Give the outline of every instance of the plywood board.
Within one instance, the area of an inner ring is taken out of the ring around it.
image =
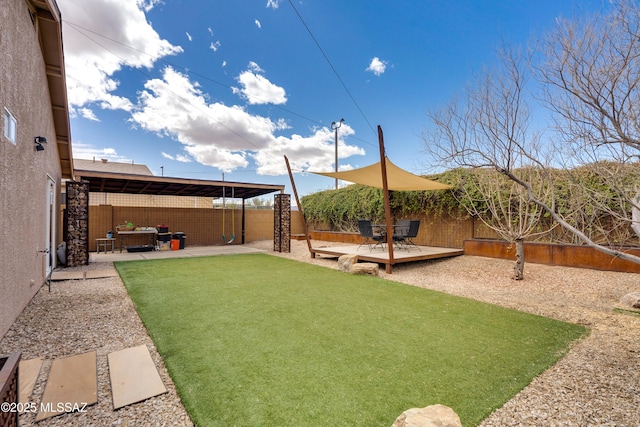
[[[36,421],[76,410],[84,410],[88,406],[97,403],[97,374],[96,351],[86,353],[61,359],[54,360],[52,364]]]
[[[19,403],[28,403],[33,391],[34,386],[40,372],[43,362],[43,358],[37,358],[33,359],[20,361],[19,366],[19,377],[18,381],[19,387]]]
[[[146,345],[141,345],[108,354],[109,369],[114,409],[117,409],[149,398],[167,392]]]

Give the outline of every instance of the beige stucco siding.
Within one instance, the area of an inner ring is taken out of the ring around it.
[[[46,248],[46,220],[48,176],[52,178],[56,185],[55,198],[59,199],[61,171],[45,67],[36,30],[30,18],[25,0],[3,0],[0,9],[0,99],[0,123],[4,118],[4,107],[10,110],[17,122],[17,140],[15,145],[8,140],[0,128],[0,268],[0,335],[1,338],[45,280],[45,254],[38,252]],[[37,152],[34,148],[35,136],[44,136],[48,141],[44,151]],[[54,208],[59,223],[59,208]]]

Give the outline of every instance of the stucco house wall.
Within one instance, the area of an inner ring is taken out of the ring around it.
[[[55,128],[61,124],[55,121],[52,105],[49,80],[43,52],[42,35],[39,29],[37,16],[39,8],[52,6],[57,11],[54,0],[32,2],[24,0],[2,0],[0,11],[0,90],[0,216],[0,322],[0,339],[46,280],[48,255],[45,251],[53,245],[50,261],[51,267],[55,266],[55,246],[61,241],[60,222],[60,182],[63,174],[57,140],[61,133]],[[4,135],[5,109],[12,114],[16,122],[16,137],[15,144]],[[36,151],[34,139],[38,136],[45,137],[47,141],[43,151]],[[68,113],[64,104],[68,122]]]

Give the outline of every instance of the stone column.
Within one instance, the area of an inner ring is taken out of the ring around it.
[[[67,222],[66,226],[67,232],[66,238],[67,250],[67,266],[71,267],[75,266],[88,265],[89,261],[88,243],[89,186],[89,182],[85,181],[70,181],[66,183],[67,202],[66,206],[67,214]]]
[[[291,196],[288,194],[275,194],[274,209],[274,251],[283,252],[290,252],[291,226]]]

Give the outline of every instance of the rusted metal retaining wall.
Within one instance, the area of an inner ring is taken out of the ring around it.
[[[525,262],[570,267],[586,268],[609,271],[640,273],[640,264],[634,263],[613,257],[586,246],[559,244],[532,243],[524,242]],[[476,239],[464,241],[464,255],[471,255],[515,260],[515,246],[501,240],[491,240]],[[626,248],[622,251],[640,256],[640,248]]]

